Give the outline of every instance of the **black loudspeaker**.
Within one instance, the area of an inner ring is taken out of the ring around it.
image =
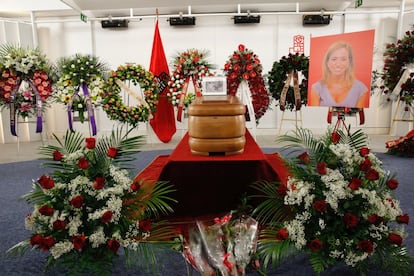
[[[234,19],[234,24],[238,24],[255,23],[260,23],[260,17],[259,15],[255,16],[248,15],[246,16],[235,16]]]
[[[173,26],[180,26],[191,25],[195,25],[195,22],[196,18],[194,17],[170,17],[169,20],[170,25]]]
[[[329,24],[331,19],[330,15],[303,15],[303,25],[327,25]]]
[[[102,23],[101,24],[102,28],[127,28],[128,26],[128,20],[104,20],[100,22]]]

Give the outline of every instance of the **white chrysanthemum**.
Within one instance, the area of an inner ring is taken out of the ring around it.
[[[78,234],[78,230],[81,225],[82,225],[82,221],[80,216],[75,216],[71,218],[70,218],[68,223],[67,225],[68,233],[70,236],[74,236]]]
[[[284,224],[289,234],[289,239],[293,241],[295,243],[295,247],[300,250],[304,247],[306,246],[307,240],[306,242],[305,232],[305,228],[302,221],[294,219]]]
[[[97,231],[95,233],[91,234],[89,238],[89,242],[91,243],[92,248],[98,248],[100,245],[105,244],[107,239],[106,238],[103,229],[103,227],[98,227]]]
[[[358,263],[364,260],[369,256],[367,252],[366,254],[365,252],[360,255],[357,254],[351,251],[352,252],[346,252],[348,253],[345,257],[345,263],[350,266],[353,267]]]
[[[288,190],[286,195],[284,198],[284,203],[287,205],[300,205],[306,196],[310,194],[310,191],[314,188],[314,184],[300,180],[292,178],[289,178],[287,184],[287,188]]]
[[[70,252],[74,247],[72,242],[67,240],[65,241],[59,242],[54,245],[50,250],[51,255],[55,258],[53,259],[57,259],[60,257],[64,254]]]
[[[74,164],[77,163],[80,158],[84,156],[84,154],[82,150],[79,150],[64,156],[65,162],[68,163]]]
[[[31,231],[33,231],[33,233],[36,229],[37,224],[36,224],[31,215],[29,215],[25,217],[25,229]]]
[[[381,222],[378,226],[374,225],[370,225],[368,229],[370,235],[373,239],[380,240],[383,238],[384,233],[388,233],[389,227],[386,225],[382,223]]]
[[[326,225],[324,220],[320,218],[319,221],[319,226],[321,230],[324,230],[326,226]]]
[[[107,206],[109,210],[111,210],[113,215],[112,220],[116,224],[119,220],[121,216],[122,206],[123,206],[123,202],[121,198],[112,196],[107,202]]]

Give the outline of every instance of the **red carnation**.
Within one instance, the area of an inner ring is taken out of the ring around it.
[[[286,228],[282,228],[277,232],[276,237],[276,239],[279,241],[286,240],[289,236],[288,232]]]
[[[49,236],[47,237],[43,237],[40,241],[39,246],[43,251],[47,251],[48,250],[55,244],[55,240],[53,236]]]
[[[118,151],[117,148],[113,147],[109,147],[111,148],[108,148],[107,152],[107,156],[111,158],[115,158],[117,154]]]
[[[87,169],[89,167],[89,163],[88,160],[83,157],[81,157],[78,161],[78,167],[81,169]]]
[[[82,249],[86,243],[86,236],[84,235],[76,235],[71,238],[71,240],[75,249],[78,250]]]
[[[90,138],[86,138],[85,140],[86,144],[86,148],[90,149],[94,149],[96,145],[96,141],[95,138],[91,137]]]
[[[66,223],[64,220],[57,220],[53,222],[53,229],[56,230],[63,230],[65,229],[67,224]]]
[[[350,182],[348,186],[351,190],[357,190],[361,187],[362,183],[362,180],[358,178],[354,177],[353,177]]]
[[[310,249],[314,252],[318,252],[321,248],[322,250],[322,242],[318,239],[315,239],[311,240],[309,245]]]
[[[334,131],[331,135],[331,141],[334,143],[338,143],[341,137],[340,136],[338,132]]]
[[[93,184],[94,188],[98,190],[103,188],[106,180],[105,181],[105,177],[96,177],[94,182]]]
[[[112,211],[108,210],[106,211],[105,211],[101,217],[101,221],[106,224],[110,222],[112,219],[113,215]]]
[[[141,187],[141,185],[139,181],[134,180],[132,184],[130,185],[130,189],[134,192],[138,191]]]
[[[313,208],[318,212],[323,213],[321,212],[326,212],[327,210],[327,206],[325,200],[318,200],[313,203]]]
[[[317,172],[321,175],[325,175],[327,172],[327,168],[325,163],[323,162],[321,162],[317,164]]]
[[[359,152],[362,157],[366,157],[370,152],[370,149],[366,147],[362,147],[364,148],[361,148]]]
[[[372,164],[370,160],[371,159],[366,158],[365,160],[364,158],[364,161],[360,163],[359,168],[362,171],[367,171],[371,168]]]
[[[402,238],[399,234],[393,233],[389,233],[388,238],[389,241],[394,244],[398,246],[401,246],[402,244],[403,239]]]
[[[141,230],[141,231],[145,232],[149,232],[151,229],[151,222],[148,220],[140,220],[139,223],[139,227]]]
[[[37,245],[39,245],[43,237],[41,234],[34,234],[36,235],[32,235],[30,238],[30,243],[32,246]]]
[[[378,225],[383,221],[383,218],[379,216],[376,214],[371,214],[368,216],[368,220],[371,224]]]
[[[305,164],[308,164],[310,162],[310,158],[308,153],[306,152],[302,152],[304,153],[301,153],[298,157],[301,162]]]
[[[75,208],[81,208],[83,204],[84,200],[83,196],[81,195],[79,195],[74,197],[70,200],[70,204]]]
[[[119,242],[116,240],[109,240],[107,243],[108,246],[110,250],[114,253],[116,253],[118,250],[120,246]]]
[[[53,153],[53,160],[56,161],[61,161],[63,158],[63,154],[57,150],[56,149]]]
[[[408,224],[409,222],[409,215],[407,214],[402,214],[404,215],[400,215],[396,217],[396,221],[399,223],[404,224]]]
[[[398,184],[399,184],[397,180],[393,178],[391,179],[389,179],[386,183],[389,189],[393,190],[398,188]]]
[[[43,189],[52,189],[55,185],[55,184],[52,178],[48,177],[49,176],[42,175],[37,181]]]
[[[373,169],[369,169],[366,173],[366,178],[369,180],[374,181],[379,179],[379,174],[377,170]]]
[[[374,250],[374,248],[373,243],[369,240],[360,240],[358,243],[358,247],[360,250],[369,254],[372,254]]]
[[[45,216],[52,216],[54,212],[54,208],[47,205],[44,205],[42,206],[38,209],[39,213]]]
[[[245,51],[245,46],[243,44],[239,44],[238,46],[238,50],[241,52]]]
[[[358,222],[358,218],[357,216],[350,213],[345,213],[344,216],[344,222],[347,227],[352,228],[356,226],[357,226]]]

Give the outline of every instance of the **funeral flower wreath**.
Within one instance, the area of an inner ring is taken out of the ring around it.
[[[25,118],[43,111],[46,106],[47,102],[52,94],[52,80],[50,76],[51,67],[45,55],[37,48],[33,49],[10,45],[3,45],[0,51],[0,108],[10,108],[18,115]]]
[[[55,91],[54,96],[54,100],[67,106],[68,111],[77,112],[82,123],[86,119],[85,113],[90,109],[99,107],[101,104],[101,94],[105,83],[106,73],[106,66],[97,56],[89,55],[76,54],[72,56],[60,58],[57,62],[57,69],[58,79],[54,87]]]
[[[269,106],[270,100],[269,94],[266,88],[264,79],[262,75],[262,67],[261,62],[256,54],[252,50],[248,49],[242,44],[239,44],[238,50],[234,51],[224,66],[224,70],[227,78],[228,95],[236,95],[238,87],[242,81],[247,81],[251,93],[253,109],[255,113],[256,123],[257,123],[267,110]]]
[[[387,44],[384,54],[384,60],[383,71],[381,72],[374,71],[374,78],[378,79],[380,76],[382,84],[373,87],[379,87],[380,94],[383,95],[387,102],[394,100],[400,100],[407,105],[406,110],[407,112],[409,106],[413,107],[414,93],[414,71],[410,73],[406,81],[402,83],[397,97],[393,97],[392,93],[406,69],[413,70],[414,58],[413,52],[414,42],[414,30],[406,32],[403,38],[399,39],[396,43],[391,43]]]
[[[102,95],[102,106],[107,115],[110,119],[129,124],[135,127],[140,122],[146,122],[151,118],[152,114],[156,112],[159,94],[156,81],[152,73],[146,70],[141,65],[129,64],[118,66],[117,70],[110,72],[110,76],[106,82],[103,94]],[[129,106],[125,104],[120,93],[122,89],[125,91],[132,97],[138,101],[138,106]],[[129,81],[134,85],[139,85],[142,92],[142,96],[133,91],[125,82]]]
[[[172,238],[176,235],[172,228],[159,219],[155,220],[159,215],[172,213],[170,203],[175,202],[170,196],[172,189],[166,182],[149,183],[139,179],[131,179],[125,162],[134,160],[133,155],[137,153],[143,142],[142,136],[128,137],[130,130],[125,135],[121,128],[112,131],[111,135],[97,139],[93,137],[85,138],[78,132],[67,131],[63,141],[56,137],[57,144],[40,147],[45,166],[55,169],[52,173],[41,175],[37,180],[33,180],[33,190],[21,198],[33,205],[33,211],[25,219],[25,227],[33,233],[28,238],[9,249],[8,253],[22,255],[32,248],[47,253],[46,269],[54,267],[69,275],[110,275],[118,253],[123,247],[128,263],[139,261],[156,266],[155,247],[167,249],[173,244]]]
[[[267,264],[272,261],[276,263],[296,252],[306,252],[309,256],[311,265],[318,275],[328,268],[338,263],[344,263],[364,276],[371,267],[399,275],[407,275],[412,272],[414,261],[403,244],[406,233],[403,225],[409,223],[409,215],[403,212],[394,193],[398,186],[398,181],[393,174],[382,169],[382,161],[374,155],[367,146],[367,136],[360,130],[348,135],[340,130],[329,132],[320,138],[315,138],[309,130],[298,128],[293,135],[284,135],[278,138],[279,142],[285,143],[292,153],[299,153],[286,161],[291,173],[286,182],[258,182],[253,187],[260,192],[256,197],[264,199],[255,210],[256,217],[266,226],[259,237],[259,247]]]
[[[206,76],[211,76],[214,74],[210,71],[212,67],[207,60],[208,52],[195,49],[189,49],[175,56],[172,63],[175,69],[174,70],[170,77],[169,83],[169,91],[167,95],[174,106],[178,106],[183,93],[184,93],[185,101],[188,106],[191,102],[194,97],[183,90],[186,81],[188,82],[190,77],[192,77],[194,86],[196,86],[196,89],[201,89],[201,85],[202,79]]]
[[[291,110],[300,110],[301,106],[307,104],[308,83],[309,63],[309,58],[302,54],[297,53],[293,54],[290,53],[288,56],[283,56],[279,61],[275,61],[269,74],[268,79],[269,91],[271,95],[278,103],[282,111],[286,109]],[[291,79],[287,77],[292,73],[302,73],[296,77],[301,80],[298,84],[300,100],[297,96],[295,98],[294,88],[291,84]],[[285,83],[288,79],[289,83]]]

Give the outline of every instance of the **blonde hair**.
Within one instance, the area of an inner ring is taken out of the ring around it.
[[[322,82],[326,84],[330,83],[331,73],[328,68],[328,62],[333,52],[339,49],[343,48],[347,50],[348,54],[349,61],[349,65],[347,69],[346,67],[345,74],[345,82],[347,86],[351,86],[355,79],[354,68],[354,60],[352,46],[347,42],[343,41],[339,41],[337,42],[332,44],[328,49],[325,55],[322,66]]]

